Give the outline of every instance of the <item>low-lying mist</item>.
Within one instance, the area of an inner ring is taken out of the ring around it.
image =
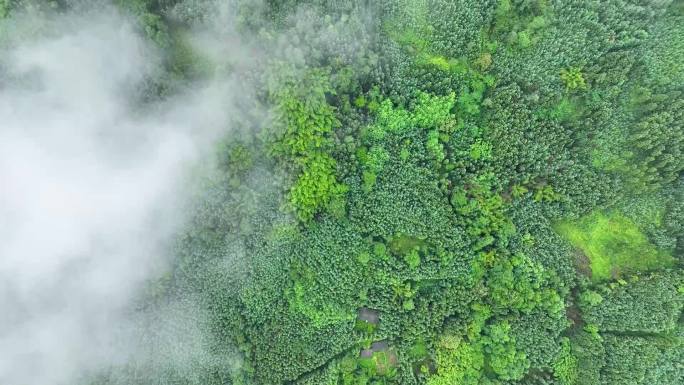
[[[37,17],[16,15],[7,31],[18,31],[15,37],[6,38],[0,53],[0,384],[33,385],[72,383],[83,372],[128,361],[141,344],[127,313],[145,281],[160,274],[168,263],[173,236],[184,223],[184,206],[192,189],[188,171],[208,158],[214,140],[231,132],[229,122],[236,111],[231,102],[237,90],[228,76],[188,88],[179,94],[141,108],[143,90],[159,69],[163,58],[156,48],[137,31],[130,19],[109,6],[95,11]],[[199,346],[196,330],[174,330],[183,337],[180,350],[186,355]],[[164,310],[200,319],[202,315],[172,308]]]

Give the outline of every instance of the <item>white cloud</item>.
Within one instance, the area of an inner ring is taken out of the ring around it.
[[[122,359],[125,352],[114,349],[118,329],[122,329],[122,315],[144,280],[150,277],[164,262],[169,239],[183,220],[181,207],[188,190],[184,178],[189,167],[200,159],[216,136],[226,132],[231,111],[229,102],[234,89],[229,81],[217,82],[150,108],[138,109],[132,96],[161,61],[152,47],[136,33],[130,23],[110,8],[97,15],[55,17],[50,31],[5,49],[0,55],[5,73],[0,78],[0,385],[67,384],[77,373]]]

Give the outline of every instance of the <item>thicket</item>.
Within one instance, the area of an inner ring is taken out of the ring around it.
[[[253,91],[253,103],[264,113],[262,119],[237,118],[241,133],[226,137],[216,148],[217,168],[202,183],[190,223],[178,242],[174,265],[147,301],[147,308],[189,296],[208,315],[204,325],[208,353],[189,368],[151,368],[142,379],[131,380],[135,362],[102,374],[94,383],[137,383],[268,384],[563,384],[681,384],[684,240],[684,115],[684,8],[679,1],[593,0],[384,0],[380,1],[266,0],[230,2],[239,34],[261,57],[248,69],[227,66]],[[195,81],[206,80],[218,64],[203,56],[182,36],[212,19],[217,9],[213,0],[119,0],[114,2],[137,19],[139,30],[166,53],[160,76],[150,81],[146,100],[158,100]],[[32,2],[0,1],[0,17],[11,17]],[[60,12],[78,6],[76,0],[56,2]],[[232,360],[217,359],[229,351]]]

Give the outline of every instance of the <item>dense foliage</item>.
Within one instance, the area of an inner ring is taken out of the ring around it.
[[[163,300],[191,297],[208,314],[206,354],[188,367],[151,369],[143,376],[135,365],[115,368],[99,377],[97,383],[298,384],[563,384],[683,384],[684,275],[684,6],[677,0],[388,0],[374,1],[278,0],[230,2],[238,33],[258,55],[247,68],[212,62],[183,37],[211,20],[219,6],[211,0],[117,0],[118,7],[136,17],[141,32],[167,53],[160,76],[149,81],[148,99],[160,99],[194,81],[208,80],[218,71],[237,71],[251,92],[249,103],[268,118],[237,118],[246,130],[228,135],[217,149],[218,165],[203,186],[191,224],[178,242],[176,261],[150,307]],[[29,1],[0,0],[0,19],[36,6]],[[81,1],[55,1],[58,10],[80,6]]]

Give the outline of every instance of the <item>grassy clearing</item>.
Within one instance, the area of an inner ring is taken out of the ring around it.
[[[597,212],[586,216],[576,222],[562,222],[555,225],[556,230],[576,247],[582,250],[590,260],[593,280],[598,281],[613,278],[643,270],[650,270],[672,266],[675,262],[669,252],[656,248],[639,229],[633,222],[618,212],[601,213]]]

